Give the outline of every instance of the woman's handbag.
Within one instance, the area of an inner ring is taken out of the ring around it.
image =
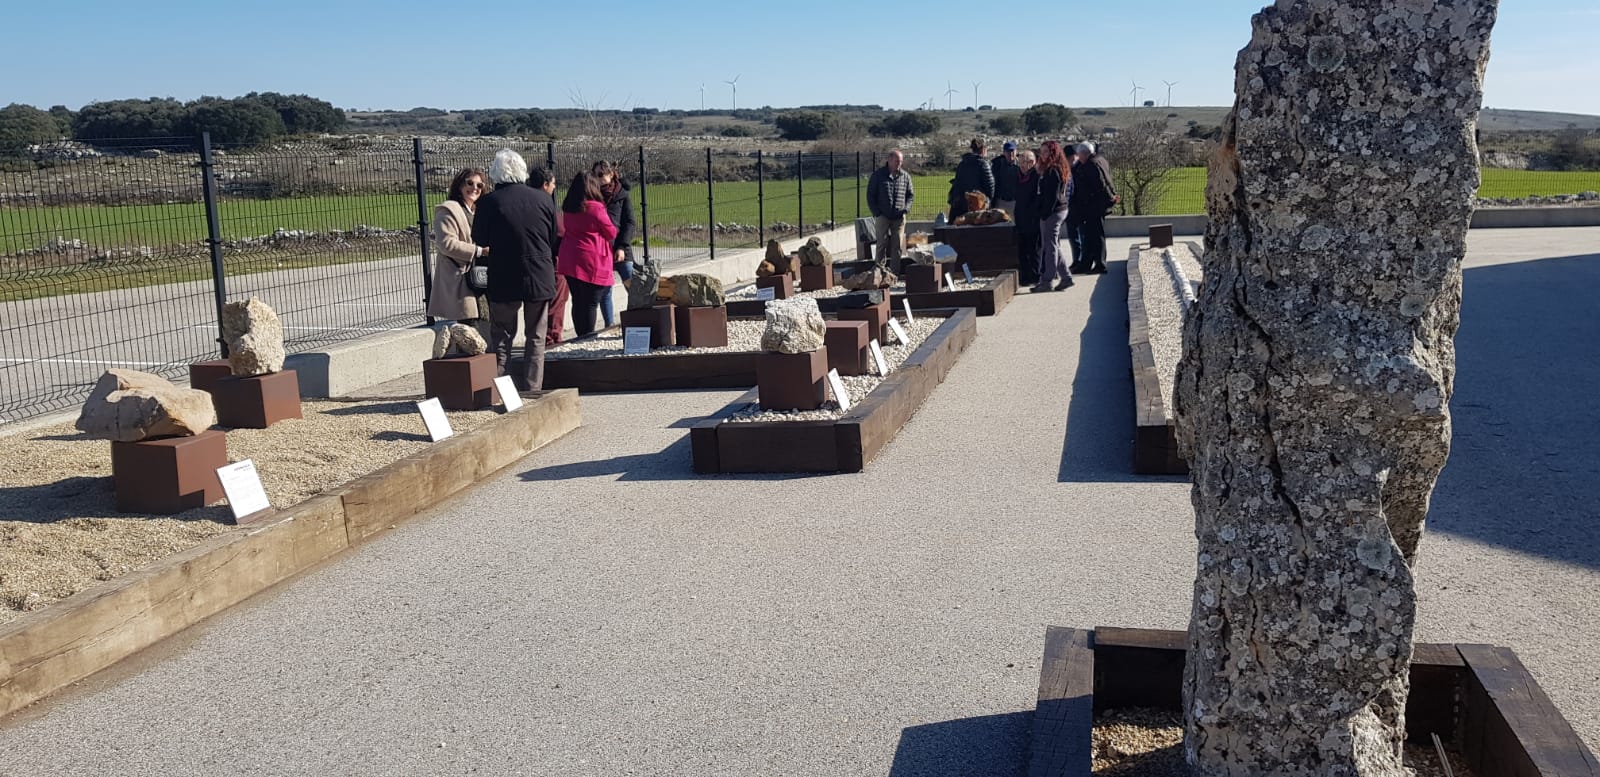
[[[465,278],[466,287],[477,294],[482,294],[487,292],[489,288],[488,266],[475,263],[468,267]]]

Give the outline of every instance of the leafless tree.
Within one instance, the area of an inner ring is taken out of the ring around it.
[[[1153,212],[1169,189],[1172,171],[1181,165],[1190,154],[1188,144],[1178,135],[1168,132],[1166,120],[1153,120],[1138,123],[1120,132],[1105,143],[1102,152],[1110,164],[1114,184],[1121,198],[1119,215],[1145,215]]]

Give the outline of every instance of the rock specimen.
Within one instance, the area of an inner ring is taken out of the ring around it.
[[[817,237],[812,237],[797,251],[802,266],[830,266],[834,263],[831,254],[822,244],[821,239]]]
[[[458,323],[454,323],[449,326],[438,330],[433,347],[433,358],[437,359],[447,356],[470,356],[486,353],[487,345],[480,333],[473,327]]]
[[[761,339],[761,348],[766,351],[788,354],[808,353],[823,348],[825,340],[826,325],[815,299],[806,296],[768,302],[765,309],[766,326]]]
[[[836,304],[840,310],[851,310],[867,308],[880,303],[885,299],[884,291],[877,289],[867,291],[859,291],[839,296]]]
[[[916,264],[929,265],[957,261],[958,255],[954,248],[944,243],[931,243],[924,246],[909,250],[906,255]]]
[[[675,276],[667,276],[659,279],[655,296],[656,304],[663,304],[670,303],[675,297],[677,285],[677,280]]]
[[[792,264],[793,258],[782,250],[781,245],[778,240],[768,240],[764,260],[757,269],[756,273],[757,277],[765,277],[788,274],[792,272]]]
[[[848,290],[857,291],[871,289],[878,289],[891,287],[898,281],[898,277],[880,262],[872,268],[855,272],[843,279],[841,285]]]
[[[252,296],[249,300],[229,302],[224,306],[222,321],[223,336],[228,348],[231,372],[234,376],[244,377],[275,373],[282,370],[285,359],[282,324],[276,314],[267,304]]]
[[[971,212],[987,210],[989,203],[988,197],[980,191],[967,191],[964,196],[967,211]]]
[[[1192,472],[1198,558],[1185,680],[1186,754],[1195,774],[1399,777],[1415,609],[1412,569],[1432,489],[1449,452],[1449,418],[1465,239],[1478,180],[1474,134],[1496,0],[1282,0],[1254,16],[1254,37],[1237,59],[1235,108],[1210,166],[1204,283],[1186,321],[1175,398],[1180,441]]]
[[[655,306],[658,287],[659,270],[653,259],[645,261],[642,266],[635,270],[633,277],[627,282],[628,296],[628,304],[627,309],[632,310],[649,308]]]
[[[950,224],[955,225],[989,225],[1010,222],[1012,217],[1004,211],[997,209],[986,209],[967,212],[955,218]]]
[[[719,307],[725,304],[726,298],[722,282],[716,277],[704,274],[691,273],[672,277],[676,282],[672,298],[674,304],[681,307]]]
[[[160,376],[128,369],[111,369],[102,375],[87,399],[75,424],[76,428],[93,438],[129,442],[161,437],[194,436],[216,424],[216,415],[211,394],[201,390],[178,387]]]

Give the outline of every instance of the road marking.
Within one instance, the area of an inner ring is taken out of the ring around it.
[[[382,307],[405,308],[420,309],[421,306],[415,303],[334,303],[338,306],[369,307]]]
[[[107,360],[73,359],[51,358],[12,358],[0,357],[0,362],[6,362],[19,364],[38,363],[52,363],[75,364],[144,366],[163,366],[180,362],[159,362],[137,361]]]

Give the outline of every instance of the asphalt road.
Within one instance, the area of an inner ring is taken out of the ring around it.
[[[694,477],[683,422],[721,410],[738,392],[669,392],[583,397],[584,426],[417,520],[0,724],[0,775],[798,775],[1015,775],[1023,762],[1046,625],[1183,628],[1189,609],[1194,547],[1188,485],[1182,479],[1129,476],[1132,415],[1122,261],[1111,272],[1058,294],[1021,295],[999,317],[980,319],[980,337],[867,473],[825,477]],[[1600,380],[1600,328],[1592,298],[1600,278],[1600,229],[1485,231],[1472,234],[1457,379],[1455,451],[1438,486],[1417,572],[1420,640],[1511,645],[1590,744],[1600,742],[1600,445],[1590,389]],[[1125,256],[1130,240],[1112,240],[1113,257]]]

